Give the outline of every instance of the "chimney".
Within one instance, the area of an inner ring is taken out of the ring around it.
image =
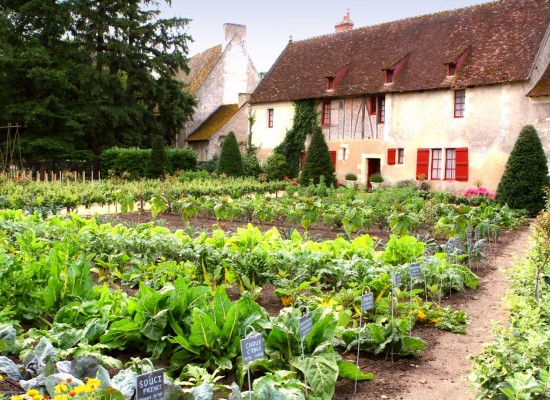
[[[336,33],[353,29],[354,24],[350,19],[350,11],[351,10],[347,9],[347,13],[343,18],[343,20],[335,25],[335,31]]]
[[[242,42],[246,42],[246,26],[238,24],[230,23],[223,24],[224,30],[225,41],[223,45],[223,51],[231,41]]]

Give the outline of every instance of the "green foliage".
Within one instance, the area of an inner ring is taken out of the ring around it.
[[[167,160],[164,137],[160,136],[155,136],[152,143],[151,156],[149,163],[149,177],[154,178],[158,178],[162,177],[165,173],[167,168]]]
[[[283,155],[287,163],[285,172],[282,176],[287,176],[290,178],[298,177],[302,153],[305,149],[305,140],[308,134],[313,133],[318,127],[318,116],[317,103],[312,100],[301,100],[294,103],[295,110],[295,114],[292,128],[286,134],[282,143],[275,148],[275,153]]]
[[[91,6],[87,0],[41,2],[34,0],[3,3],[0,18],[0,27],[2,34],[0,69],[5,72],[0,78],[0,119],[2,126],[15,122],[20,125],[22,156],[29,159],[91,157],[112,146],[145,146],[154,136],[161,135],[170,143],[192,114],[196,101],[175,78],[176,72],[187,69],[187,42],[191,38],[183,31],[189,20],[181,18],[159,19],[161,5],[154,2],[122,1],[118,0]]]
[[[268,180],[283,180],[287,175],[287,162],[285,156],[281,154],[277,153],[272,153],[268,158],[264,167],[265,172]]]
[[[305,162],[300,179],[300,184],[307,186],[312,182],[318,184],[322,175],[324,177],[324,181],[327,186],[335,186],[336,183],[335,170],[329,150],[323,134],[321,128],[317,127],[314,132],[311,142],[307,151]]]
[[[522,129],[506,164],[505,170],[497,189],[496,196],[497,201],[502,204],[506,204],[512,208],[519,209],[526,209],[531,216],[535,216],[545,205],[544,189],[548,184],[548,172],[547,159],[539,137],[535,128],[531,125],[527,125]]]
[[[258,159],[254,153],[242,157],[243,168],[244,176],[248,176],[256,178],[262,173],[262,169],[260,163]]]
[[[236,138],[233,132],[229,132],[229,133],[224,141],[221,149],[220,156],[216,170],[216,174],[220,175],[224,174],[233,177],[240,177],[244,175],[242,158]]]
[[[188,148],[166,148],[167,165],[168,173],[173,174],[179,171],[192,171],[196,169],[197,165],[197,158],[196,154],[192,149]]]

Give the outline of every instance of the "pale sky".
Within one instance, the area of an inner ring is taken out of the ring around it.
[[[355,28],[374,25],[395,20],[490,2],[490,0],[365,0],[277,0],[271,1],[249,0],[226,1],[222,0],[172,0],[172,7],[162,6],[164,17],[179,17],[192,19],[188,27],[188,32],[195,41],[189,44],[189,57],[224,42],[223,23],[244,24],[247,28],[247,50],[258,72],[267,72],[288,43],[290,34],[296,41],[318,36],[333,33],[335,24],[342,20],[348,8]]]

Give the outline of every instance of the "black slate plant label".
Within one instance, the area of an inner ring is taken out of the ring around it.
[[[399,273],[395,274],[394,279],[394,286],[400,286],[401,284],[401,275],[402,274]]]
[[[410,276],[412,277],[416,277],[420,276],[421,272],[421,268],[419,263],[414,263],[410,265]]]
[[[368,293],[361,296],[361,310],[364,311],[372,310],[374,307],[374,302],[373,293]]]
[[[161,399],[164,395],[164,370],[161,369],[148,373],[137,376],[137,385],[136,396],[137,400],[152,400]]]
[[[262,334],[256,334],[256,335],[243,339],[242,339],[240,343],[241,345],[242,361],[244,365],[250,362],[263,357],[264,355],[264,340]]]
[[[311,332],[312,328],[312,314],[313,313],[309,312],[308,313],[301,317],[299,321],[300,323],[300,334],[302,338],[306,336]]]

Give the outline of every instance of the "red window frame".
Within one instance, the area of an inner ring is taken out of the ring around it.
[[[327,80],[327,90],[333,90],[335,86],[335,78],[333,77],[328,77]]]
[[[385,72],[385,83],[388,84],[393,83],[394,77],[394,70],[392,69],[386,69]]]
[[[457,67],[456,63],[451,63],[447,64],[447,76],[452,76],[456,75],[456,71]]]
[[[456,149],[452,148],[450,148],[445,150],[445,180],[456,180]]]
[[[331,118],[331,101],[323,101],[322,106],[322,116],[321,120],[322,126],[330,126]]]
[[[376,115],[376,97],[370,97],[368,100],[368,104],[369,114],[372,115]]]
[[[402,148],[398,148],[397,151],[397,164],[403,164],[404,162],[404,149]]]
[[[462,118],[464,117],[465,109],[465,90],[463,89],[461,90],[455,90],[454,93],[454,117],[457,118]]]
[[[431,158],[430,179],[433,180],[441,180],[442,166],[442,160],[443,162],[442,156],[443,154],[442,149],[432,149],[431,152]]]
[[[267,112],[267,127],[269,128],[273,128],[274,124],[274,109],[268,109]]]
[[[379,97],[378,98],[378,123],[380,124],[384,124],[385,122],[385,96],[381,96]]]

